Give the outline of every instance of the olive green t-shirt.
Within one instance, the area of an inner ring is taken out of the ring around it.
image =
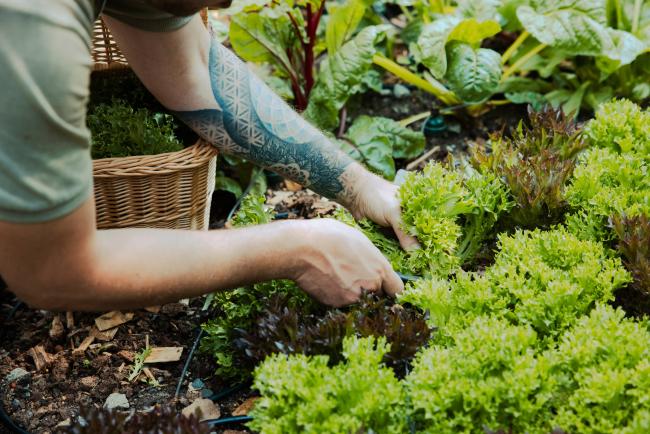
[[[86,108],[89,96],[89,82],[92,63],[90,53],[92,27],[103,6],[103,13],[128,24],[147,31],[170,31],[185,25],[192,17],[175,17],[146,5],[142,0],[0,0],[0,220],[23,223],[43,222],[63,217],[77,208],[92,195],[92,163],[90,155],[90,133],[86,126]]]

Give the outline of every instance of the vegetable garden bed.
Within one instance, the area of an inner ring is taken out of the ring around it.
[[[139,312],[111,338],[75,353],[92,330],[94,317],[85,314],[53,332],[63,317],[17,308],[4,292],[0,378],[21,367],[31,372],[4,383],[2,404],[11,418],[31,432],[53,431],[62,420],[70,419],[63,432],[97,432],[111,425],[118,431],[144,432],[156,424],[188,433],[232,429],[266,433],[650,433],[650,233],[650,113],[646,108],[650,90],[650,6],[641,0],[590,1],[416,1],[390,3],[309,1],[294,5],[281,0],[273,2],[236,2],[229,12],[228,42],[278,92],[288,99],[348,153],[380,175],[399,183],[405,229],[420,240],[421,248],[405,253],[391,234],[368,221],[355,221],[346,211],[295,184],[267,177],[246,162],[224,158],[219,167],[210,227],[259,225],[281,218],[335,218],[364,232],[408,281],[405,291],[394,301],[366,294],[358,305],[330,310],[310,299],[290,281],[266,282],[164,307],[157,313]],[[179,416],[179,411],[200,397],[215,399],[222,417],[231,424],[216,428]],[[140,373],[148,345],[184,347],[183,359]],[[137,417],[97,412],[111,392],[124,393]],[[200,328],[200,349],[190,360],[187,376],[183,365]],[[151,106],[150,97],[134,91],[131,106]],[[37,360],[38,345],[46,354],[42,368]]]

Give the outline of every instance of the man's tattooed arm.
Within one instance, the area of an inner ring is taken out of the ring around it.
[[[209,72],[212,90],[216,103],[220,109],[207,109],[192,111],[176,112],[178,116],[204,139],[213,144],[223,152],[239,156],[265,167],[331,198],[350,200],[349,174],[344,173],[353,160],[339,149],[319,131],[302,118],[250,71],[246,65],[230,51],[213,39],[211,43],[209,55]]]

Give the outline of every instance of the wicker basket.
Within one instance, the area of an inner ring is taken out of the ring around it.
[[[92,38],[92,44],[91,53],[93,60],[93,70],[97,71],[109,69],[123,69],[128,68],[128,63],[125,57],[121,52],[104,21],[100,17],[94,24]]]
[[[138,227],[188,229],[204,230],[208,228],[211,199],[215,184],[216,162],[217,149],[206,143],[201,141],[181,151],[156,155],[101,159],[93,161],[94,191],[96,205],[97,225],[99,229]],[[108,29],[101,19],[94,24],[92,54],[95,64],[93,70],[126,70],[129,64],[119,50]]]

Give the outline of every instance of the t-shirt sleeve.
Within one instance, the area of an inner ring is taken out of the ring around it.
[[[142,30],[154,32],[166,32],[175,30],[182,27],[190,21],[193,16],[179,17],[152,7],[141,0],[108,0],[104,8],[103,13],[113,18]]]
[[[88,49],[90,38],[93,10],[85,3],[74,0],[44,1],[0,0],[0,132],[0,220],[23,223],[43,222],[59,218],[76,209],[92,195],[92,161],[90,155],[90,135],[85,123],[91,62]]]

